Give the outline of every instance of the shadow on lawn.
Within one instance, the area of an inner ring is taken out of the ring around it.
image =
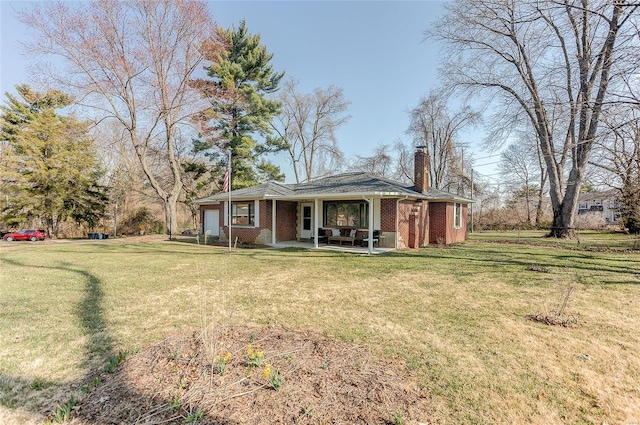
[[[616,281],[609,279],[603,279],[602,284],[640,284],[640,269],[632,259],[612,258],[604,258],[592,253],[578,253],[572,250],[566,250],[557,248],[543,253],[520,250],[516,252],[506,252],[505,250],[489,249],[485,246],[477,247],[470,245],[457,247],[437,248],[426,248],[416,251],[390,252],[384,256],[389,257],[394,257],[434,259],[461,261],[473,264],[469,273],[473,274],[480,270],[492,271],[496,264],[518,266],[525,269],[534,264],[552,269],[561,268],[568,270],[574,269],[593,272],[596,277],[598,273],[615,273],[633,277],[633,279]],[[464,269],[460,269],[463,274]]]
[[[75,268],[70,264],[64,263],[59,266],[38,266],[42,268],[54,271],[70,272],[82,277],[84,284],[84,294],[73,310],[79,321],[87,340],[84,350],[85,366],[90,369],[85,375],[72,381],[44,382],[36,377],[23,377],[0,374],[0,405],[8,408],[25,410],[36,416],[35,420],[42,421],[51,417],[60,406],[69,403],[70,397],[78,394],[85,397],[98,383],[110,378],[102,366],[96,369],[95,364],[106,365],[111,358],[117,358],[114,354],[114,340],[109,331],[103,307],[103,282],[96,276],[88,271]],[[156,400],[141,394],[123,380],[119,389],[131,399],[148,406],[169,406],[169,400]],[[5,258],[0,258],[0,264],[10,265],[28,270],[30,266],[24,263]],[[73,415],[92,424],[103,423],[99,418],[84,418],[82,408]],[[144,412],[131,412],[136,416]],[[42,352],[46,351],[47,347],[41,347]],[[228,422],[215,422],[222,425]],[[57,343],[65,344],[64,340]]]
[[[178,254],[208,259],[212,256],[224,256],[229,255],[228,246],[224,245],[198,244],[192,242],[180,240],[169,241],[131,242],[123,240],[122,243],[109,242],[105,243],[95,242],[87,242],[82,239],[82,243],[70,243],[66,245],[61,244],[56,248],[56,252],[73,255],[79,252],[83,254],[110,255],[110,253],[119,254],[125,252],[132,255],[139,254],[143,255],[149,254],[169,256],[173,257]],[[315,257],[358,256],[362,256],[362,253],[348,253],[337,251],[320,251],[307,248],[290,247],[286,248],[274,248],[266,246],[254,247],[236,247],[231,255],[238,254],[257,258],[261,256],[280,256],[294,257],[296,253],[301,257],[308,257],[310,252]],[[194,250],[189,248],[208,248],[200,250]],[[184,247],[184,249],[176,249],[176,247]]]
[[[73,268],[70,264],[63,263],[59,266],[40,266],[39,268],[55,271],[69,272],[79,275],[85,283],[82,298],[73,310],[79,321],[87,338],[87,343],[84,348],[85,366],[90,367],[96,357],[104,360],[113,350],[113,340],[108,331],[102,305],[103,296],[102,283],[96,276],[86,271]],[[44,394],[52,404],[36,403],[36,414],[43,416],[49,415],[56,407],[58,403],[66,402],[70,394],[63,396],[64,391],[72,392],[87,384],[97,376],[98,372],[92,370],[88,375],[72,382],[49,382],[43,383],[37,378],[29,378],[6,376],[0,375],[0,391],[6,395],[1,400],[2,404],[10,408],[24,408],[33,407],[32,399],[44,399],[37,394],[16,394],[14,390],[25,391],[48,391]],[[2,257],[1,263],[28,270],[30,265]],[[14,387],[13,391],[5,385]],[[65,344],[64,340],[57,343]]]

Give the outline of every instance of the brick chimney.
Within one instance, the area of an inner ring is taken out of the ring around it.
[[[417,146],[414,156],[414,182],[415,190],[419,192],[428,192],[429,186],[429,155],[427,152],[427,146]]]

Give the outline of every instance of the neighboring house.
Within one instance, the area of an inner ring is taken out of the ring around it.
[[[589,215],[601,219],[602,223],[600,224],[616,224],[620,218],[620,211],[622,206],[618,200],[619,192],[614,189],[602,192],[583,193],[579,195],[578,204],[578,219],[580,220],[580,215]]]
[[[450,244],[465,241],[467,233],[467,209],[471,199],[428,187],[428,170],[429,158],[424,148],[418,148],[415,154],[415,185],[407,185],[361,172],[346,173],[318,179],[308,183],[290,184],[271,182],[231,192],[231,213],[232,237],[248,243],[269,244],[297,240],[309,240],[317,246],[322,235],[318,235],[320,229],[333,228],[341,229],[344,234],[352,229],[358,229],[369,237],[369,253],[373,248],[373,234],[379,235],[378,244],[383,247],[394,248],[416,248],[430,244]],[[228,193],[222,193],[196,201],[200,206],[201,233],[209,231],[211,235],[228,239]]]

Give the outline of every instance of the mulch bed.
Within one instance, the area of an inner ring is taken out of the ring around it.
[[[79,425],[124,424],[183,424],[189,422],[203,424],[408,424],[430,423],[431,400],[428,390],[420,388],[416,379],[401,360],[390,358],[378,358],[360,346],[339,341],[317,333],[286,330],[279,327],[220,327],[207,332],[195,331],[188,335],[170,337],[128,358],[112,373],[103,375],[100,383],[75,409],[71,423]],[[269,377],[281,373],[282,381],[277,390]]]

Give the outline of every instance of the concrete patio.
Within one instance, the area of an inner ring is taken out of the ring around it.
[[[366,247],[346,245],[330,244],[319,244],[318,250],[332,251],[343,252],[362,255],[368,255],[368,248]],[[315,249],[313,243],[314,242],[291,240],[293,241],[281,241],[275,244],[269,244],[269,246],[277,249],[288,248]],[[375,247],[372,253],[373,255],[380,254],[394,250],[394,248]]]

